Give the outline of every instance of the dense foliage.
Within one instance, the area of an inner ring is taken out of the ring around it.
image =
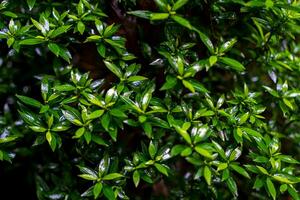
[[[10,199],[17,197],[21,187],[26,192],[20,195],[26,199],[62,199],[66,200],[89,199],[228,199],[238,198],[257,199],[299,199],[300,165],[300,114],[299,110],[300,96],[300,2],[296,0],[228,0],[84,0],[69,1],[37,0],[2,0],[0,4],[0,161],[0,196],[10,195]]]

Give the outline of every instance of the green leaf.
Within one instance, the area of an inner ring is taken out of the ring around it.
[[[104,103],[101,102],[97,97],[92,94],[87,93],[83,93],[83,94],[87,99],[88,101],[95,105],[99,106],[100,107],[104,107]]]
[[[110,130],[109,129],[110,119],[110,115],[107,113],[105,113],[101,118],[101,124],[106,131]]]
[[[121,69],[114,64],[108,61],[104,61],[104,63],[109,70],[114,73],[117,77],[121,79],[123,77],[123,73],[122,73]]]
[[[105,98],[104,100],[106,104],[110,103],[113,99],[114,100],[117,95],[117,92],[115,87],[113,87],[109,89],[106,93]]]
[[[212,66],[218,61],[218,57],[216,56],[210,56],[209,58],[209,62],[210,66]]]
[[[67,32],[72,26],[70,25],[65,25],[61,26],[56,29],[52,32],[50,36],[51,38],[55,38],[61,35],[62,34]]]
[[[47,99],[50,88],[49,83],[47,76],[44,76],[41,82],[41,93],[44,101],[48,100]]]
[[[59,56],[60,50],[60,49],[59,45],[58,45],[54,43],[49,43],[48,46],[49,50],[55,54],[57,56]]]
[[[180,8],[186,4],[189,0],[177,0],[173,6],[172,9],[174,11],[178,10]]]
[[[151,13],[150,16],[150,20],[154,21],[157,20],[164,20],[168,18],[169,17],[169,13]]]
[[[76,130],[78,131],[75,132],[75,136],[72,138],[79,138],[85,133],[85,129],[86,128],[82,127]]]
[[[239,118],[239,123],[240,125],[244,124],[247,120],[249,116],[249,112],[245,113]]]
[[[119,173],[112,173],[107,175],[106,175],[101,179],[106,180],[111,180],[118,179],[123,177],[123,175]]]
[[[273,183],[270,178],[267,178],[266,181],[268,191],[272,197],[273,199],[274,200],[276,199],[276,190]]]
[[[212,139],[213,146],[214,144],[215,149],[221,157],[225,160],[226,160],[226,155],[224,150],[223,149],[218,143],[213,140]]]
[[[209,93],[209,91],[203,86],[205,85],[203,85],[196,80],[192,79],[189,79],[188,81],[193,87],[196,91],[203,93]]]
[[[133,177],[132,177],[135,187],[138,187],[140,180],[140,172],[139,174],[138,170],[135,170],[133,174]]]
[[[181,153],[180,155],[183,157],[186,157],[192,154],[193,151],[191,147],[186,147]]]
[[[127,12],[127,13],[138,17],[146,19],[150,19],[150,17],[152,13],[153,12],[141,10],[135,10],[137,11],[133,11]]]
[[[180,16],[176,15],[172,15],[171,17],[174,21],[183,26],[189,29],[189,30],[193,30],[194,28],[187,19],[184,18]]]
[[[115,200],[116,198],[113,190],[112,187],[108,186],[109,185],[104,185],[103,188],[103,193],[105,197],[109,200]]]
[[[168,169],[164,166],[160,164],[156,163],[154,165],[157,170],[163,174],[167,176],[168,176]]]
[[[288,187],[288,192],[292,197],[294,200],[299,200],[300,198],[299,192],[294,188],[291,186]]]
[[[107,37],[105,38],[113,36],[113,34],[114,34],[118,31],[119,27],[119,25],[115,25],[114,23],[105,28],[104,33],[103,32],[104,37]]]
[[[69,84],[65,84],[63,85],[58,85],[53,88],[53,89],[58,91],[61,92],[66,92],[76,90],[76,87],[73,86]]]
[[[46,128],[38,126],[29,126],[29,128],[33,130],[35,132],[45,132],[48,130]]]
[[[260,169],[259,170],[262,174],[269,175],[268,171],[264,168],[260,166],[255,166],[258,168],[256,169]]]
[[[171,151],[171,155],[173,156],[176,156],[180,154],[185,148],[186,150],[186,146],[184,145],[179,144],[174,146],[173,147]]]
[[[29,10],[32,10],[33,6],[34,7],[36,0],[27,0],[27,4],[29,8]]]
[[[238,71],[244,71],[245,69],[245,67],[238,61],[234,59],[226,57],[220,57],[219,59],[222,63],[227,65],[231,68]]]
[[[161,10],[166,11],[167,11],[167,5],[168,5],[166,1],[167,0],[154,0],[156,4]]]
[[[95,110],[97,111],[93,111],[92,113],[88,115],[88,119],[94,119],[99,118],[103,115],[104,111],[105,110]]]
[[[263,136],[258,132],[252,129],[244,127],[240,128],[249,135],[253,137],[259,138],[263,138]]]
[[[28,111],[19,111],[19,113],[22,119],[29,125],[42,126],[41,123],[42,125],[41,121],[41,118],[37,115]]]
[[[137,111],[138,112],[143,113],[143,111],[139,108],[138,104],[134,102],[130,99],[127,97],[121,96],[121,99],[128,105],[133,109]]]
[[[228,166],[228,164],[226,163],[220,163],[218,166],[217,171],[221,171],[227,168]]]
[[[93,191],[94,199],[97,199],[99,196],[102,190],[103,186],[101,182],[99,182],[95,184],[93,188]]]
[[[168,90],[173,88],[177,83],[177,78],[173,76],[167,75],[166,80],[166,81],[160,89],[161,91],[164,90]]]
[[[40,23],[32,18],[31,19],[31,20],[34,26],[43,33],[44,36],[46,34],[46,30],[44,26]]]
[[[226,183],[231,192],[234,196],[238,196],[237,186],[236,183],[232,177],[229,177],[226,181]]]
[[[129,82],[133,82],[147,80],[147,77],[141,76],[131,76],[126,80]]]
[[[300,181],[300,179],[293,176],[287,174],[277,173],[275,174],[271,177],[274,177],[272,178],[283,183],[292,184],[299,183]]]
[[[294,164],[300,164],[300,162],[290,156],[286,155],[278,155],[277,158],[278,158],[283,162]]]
[[[13,37],[12,37],[8,39],[7,42],[8,47],[11,47],[13,44],[15,40]]]
[[[70,110],[62,110],[62,112],[65,118],[72,123],[78,126],[82,126],[83,124],[81,121],[81,120],[75,113]]]
[[[92,181],[97,180],[97,176],[94,176],[90,174],[79,174],[81,175],[77,175],[80,177],[87,180],[94,180]]]
[[[77,28],[81,35],[84,33],[85,28],[85,24],[81,21],[80,20],[77,24]]]
[[[33,45],[40,44],[44,42],[45,42],[45,40],[37,38],[31,38],[29,39],[25,39],[20,41],[19,44],[22,45]]]
[[[155,156],[157,152],[157,148],[156,147],[153,143],[154,142],[150,141],[148,149],[149,154],[152,159],[154,159]]]
[[[292,110],[294,110],[294,107],[292,103],[290,102],[292,101],[287,100],[289,99],[283,98],[283,100],[284,104],[290,108]]]
[[[236,160],[240,157],[242,152],[241,151],[239,147],[238,147],[234,149],[231,153],[229,157],[229,160],[232,161]]]
[[[195,93],[195,89],[192,84],[188,81],[186,80],[182,80],[183,85],[193,93]]]
[[[212,159],[213,159],[213,157],[211,153],[207,150],[205,149],[200,145],[199,145],[195,147],[196,152],[197,152],[201,155],[207,158]]]
[[[119,118],[127,118],[128,116],[121,110],[117,108],[114,108],[109,111],[111,115]]]
[[[267,92],[271,94],[273,96],[279,98],[279,96],[278,92],[267,86],[263,86],[263,88],[267,90]]]
[[[230,164],[230,166],[233,170],[247,178],[250,179],[250,177],[247,171],[243,168],[239,166],[234,164]]]
[[[192,144],[191,138],[189,134],[188,134],[186,130],[184,130],[178,126],[176,124],[174,127],[178,134],[179,133],[181,135],[188,144]]]
[[[46,134],[46,138],[49,144],[51,145],[52,137],[52,135],[50,131],[49,130]]]
[[[211,180],[212,176],[210,168],[207,166],[204,167],[204,171],[203,174],[204,172],[204,177],[208,185],[211,185]]]
[[[26,104],[37,108],[41,108],[43,105],[38,101],[32,98],[20,95],[16,95],[17,98],[21,101]]]
[[[152,97],[152,93],[153,91],[154,90],[150,89],[146,91],[145,92],[142,97],[140,103],[141,107],[143,111],[147,111],[146,110],[149,104]]]
[[[108,143],[100,137],[96,135],[92,135],[92,136],[91,140],[99,145],[101,145],[107,147],[108,147]]]
[[[222,44],[219,50],[220,53],[224,53],[230,50],[234,45],[237,41],[237,39],[235,38],[232,39]]]
[[[207,48],[210,52],[211,53],[213,54],[214,52],[214,48],[213,44],[207,35],[196,29],[194,29],[199,35],[201,40],[203,43]]]
[[[4,12],[1,11],[3,15],[13,18],[18,18],[18,15],[10,11],[2,11]]]

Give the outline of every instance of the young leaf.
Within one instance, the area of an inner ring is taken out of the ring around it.
[[[36,0],[27,0],[27,4],[29,8],[29,10],[32,10],[33,6],[34,7]]]
[[[132,177],[135,187],[138,187],[140,180],[140,172],[139,174],[138,170],[135,170],[133,174],[133,177]]]

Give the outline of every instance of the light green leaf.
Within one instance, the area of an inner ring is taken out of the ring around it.
[[[107,175],[106,175],[101,179],[106,180],[111,180],[118,179],[123,177],[123,175],[119,173],[112,173]]]
[[[245,69],[245,67],[238,61],[234,59],[226,57],[220,57],[219,59],[222,63],[227,65],[231,68],[238,71],[244,71]]]
[[[234,164],[230,164],[230,167],[235,171],[247,178],[250,179],[250,177],[247,171],[243,168],[239,166]]]
[[[204,177],[208,185],[211,185],[211,180],[212,176],[210,168],[207,166],[205,166],[204,169]]]
[[[202,147],[202,146],[199,145],[195,147],[196,152],[197,152],[201,155],[207,158],[212,159],[213,159],[213,157],[211,153],[207,150]]]
[[[31,38],[29,39],[25,39],[20,41],[19,44],[22,45],[33,45],[40,44],[44,42],[45,42],[45,40],[37,38]]]
[[[103,186],[101,182],[99,182],[95,184],[93,188],[93,191],[94,199],[97,199],[100,194],[102,190]]]
[[[150,16],[150,20],[154,21],[157,20],[164,20],[168,18],[169,17],[169,13],[151,13]]]
[[[85,28],[85,24],[81,21],[80,20],[77,24],[77,28],[81,35],[84,33]]]
[[[135,170],[133,174],[133,177],[132,177],[135,187],[138,187],[140,180],[140,172],[139,174],[138,170]]]
[[[266,181],[268,191],[272,197],[273,199],[274,200],[276,199],[276,190],[274,185],[270,178],[267,178]]]
[[[188,81],[186,80],[182,80],[182,84],[193,93],[195,93],[195,89],[192,84]]]

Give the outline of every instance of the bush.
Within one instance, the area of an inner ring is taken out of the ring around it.
[[[300,93],[300,52],[299,33],[300,5],[298,1],[278,0],[153,0],[114,0],[110,1],[100,0],[57,1],[45,0],[9,1],[3,0],[0,5],[0,49],[0,80],[1,112],[0,125],[1,195],[10,195],[10,199],[17,198],[19,190],[25,192],[21,197],[31,199],[163,199],[299,199],[300,147],[300,117],[299,113]]]

